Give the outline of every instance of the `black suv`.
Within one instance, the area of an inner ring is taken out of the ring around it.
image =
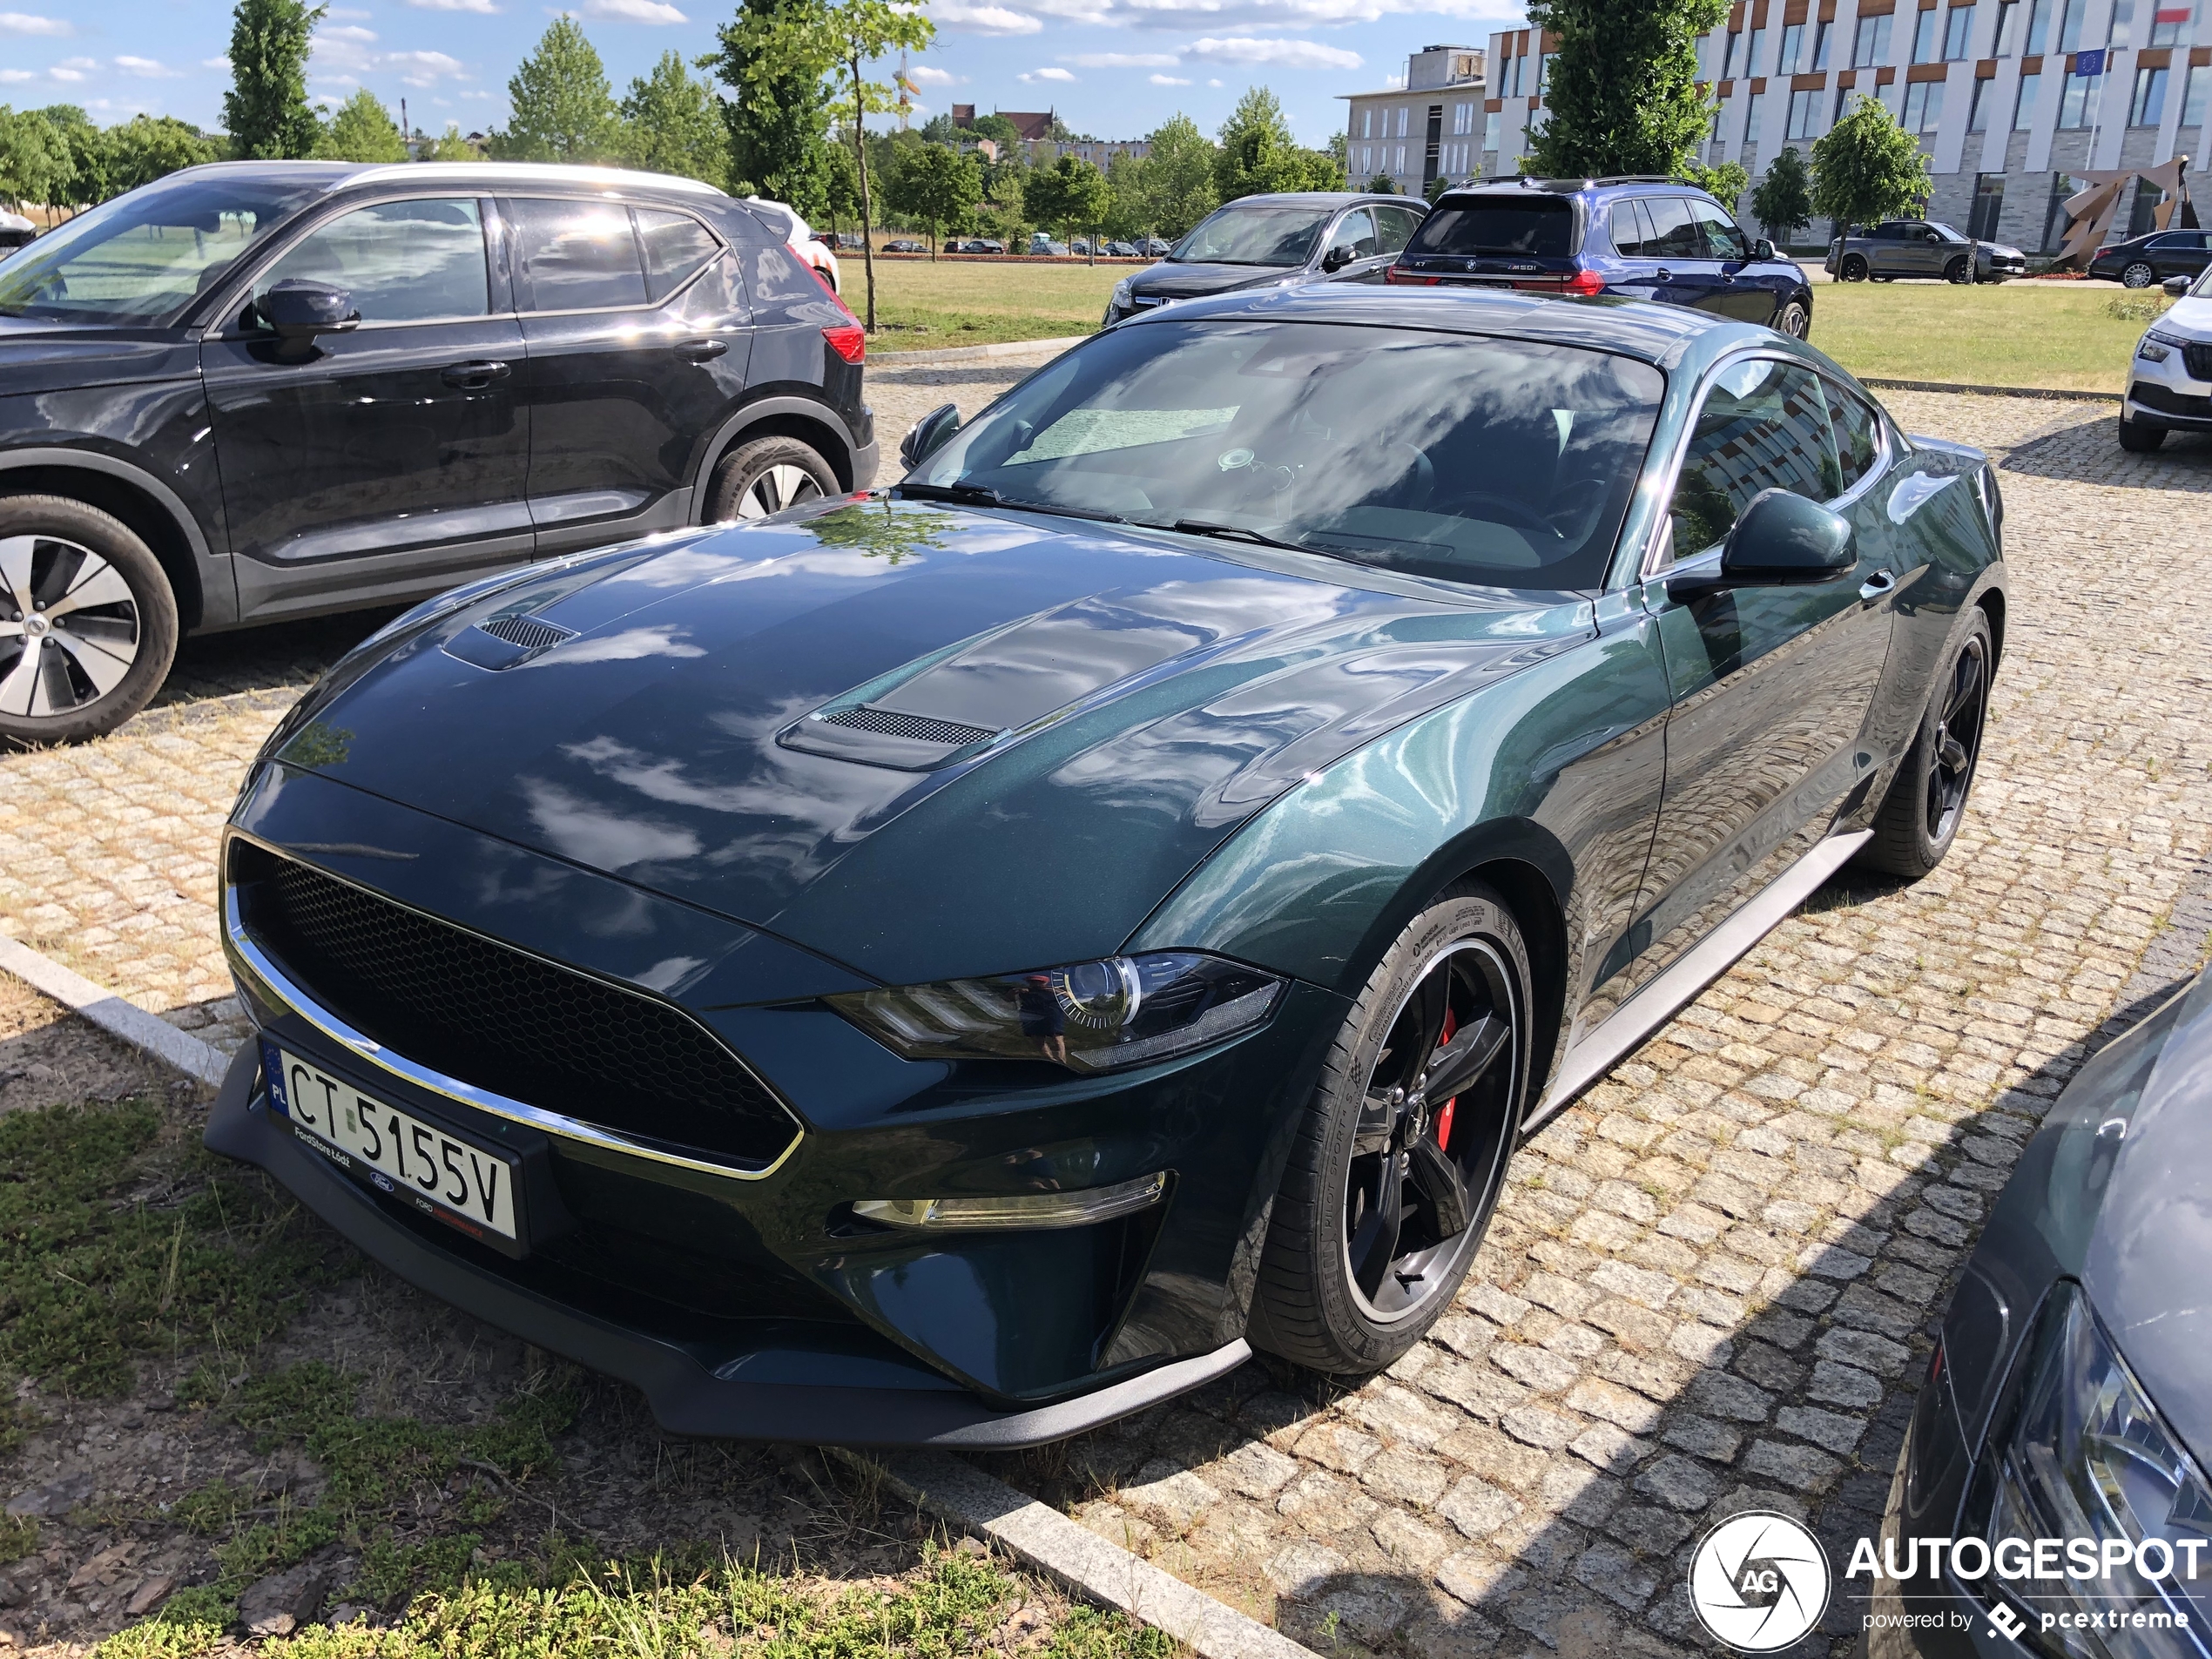
[[[865,334],[851,314],[785,244],[783,230],[709,185],[658,175],[536,165],[281,163],[197,166],[109,201],[0,261],[0,738],[41,744],[98,736],[143,708],[166,675],[179,635],[410,601],[489,570],[685,526],[756,516],[872,482],[877,455],[862,390]]]
[[[1160,304],[1250,287],[1326,279],[1354,281],[1379,273],[1415,233],[1429,210],[1426,203],[1415,199],[1341,192],[1299,192],[1250,196],[1235,200],[1215,211],[1184,236],[1160,263],[1117,282],[1102,320],[1106,327]]]

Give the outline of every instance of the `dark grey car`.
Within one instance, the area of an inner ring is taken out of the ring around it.
[[[2212,1539],[2212,1302],[2203,1290],[2212,1238],[2212,972],[2206,973],[2090,1060],[2023,1150],[1953,1295],[1892,1488],[1883,1536],[1895,1565],[1911,1567],[1912,1540],[1952,1540],[1938,1565],[1923,1547],[1919,1572],[1875,1579],[1871,1654],[1943,1659],[2020,1650],[1984,1636],[2036,1631],[2030,1652],[2201,1656],[2212,1633],[2212,1549],[2195,1541]],[[2089,1540],[2080,1552],[2034,1561],[2036,1539]],[[2103,1633],[2093,1646],[2075,1632]]]
[[[1824,267],[1840,281],[1889,280],[1902,277],[1945,280],[1958,284],[2000,281],[2026,275],[2026,256],[2020,248],[1965,236],[1946,224],[1917,219],[1896,219],[1832,241]]]
[[[1182,239],[1163,261],[1116,284],[1103,319],[1105,327],[1163,303],[1245,288],[1325,278],[1352,279],[1379,274],[1388,267],[1426,217],[1429,206],[1418,199],[1347,192],[1298,192],[1244,197],[1218,208]]]

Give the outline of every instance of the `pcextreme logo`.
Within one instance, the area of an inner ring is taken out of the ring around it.
[[[1707,1631],[1719,1642],[1739,1652],[1759,1654],[1778,1651],[1797,1642],[1818,1623],[1829,1602],[1832,1575],[1824,1549],[1802,1523],[1780,1514],[1753,1511],[1737,1514],[1714,1527],[1699,1543],[1690,1563],[1689,1589],[1692,1608]]]

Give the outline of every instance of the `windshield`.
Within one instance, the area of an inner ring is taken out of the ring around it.
[[[133,190],[83,214],[0,262],[0,314],[81,322],[157,325],[167,322],[229,271],[240,256],[324,188],[320,182],[282,182],[220,176],[179,179]]]
[[[1407,252],[1413,254],[1565,256],[1570,254],[1575,217],[1568,203],[1556,199],[1509,199],[1443,204],[1425,220]]]
[[[1195,227],[1168,256],[1170,261],[1214,263],[1284,267],[1303,266],[1311,256],[1320,232],[1332,216],[1333,208],[1289,203],[1231,205],[1218,210]]]
[[[1950,226],[1941,224],[1932,224],[1928,227],[1934,231],[1941,240],[1950,243],[1962,243],[1969,239]]]
[[[1019,386],[909,475],[909,483],[991,490],[1006,504],[1028,502],[1173,529],[1182,521],[1240,530],[1317,553],[1414,575],[1494,587],[1570,590],[1601,586],[1664,388],[1656,368],[1598,351],[1353,325],[1164,320],[1107,332]]]

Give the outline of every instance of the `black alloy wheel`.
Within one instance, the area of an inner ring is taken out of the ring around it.
[[[1953,257],[1946,266],[1945,275],[1946,281],[1955,285],[1966,285],[1972,282],[1973,276],[1973,260],[1969,256],[1962,254]]]
[[[2157,280],[2154,267],[2147,261],[2138,260],[2130,263],[2124,267],[2121,274],[2121,281],[2125,287],[2131,289],[2141,289],[2150,287]]]
[[[1797,300],[1792,300],[1784,304],[1778,312],[1771,326],[1785,335],[1800,340],[1808,339],[1810,330],[1810,314],[1806,305]]]
[[[1856,282],[1868,280],[1869,268],[1866,260],[1859,254],[1848,254],[1841,261],[1839,273],[1840,280],[1845,282]]]
[[[1937,678],[1919,732],[1902,764],[1872,826],[1875,833],[1858,858],[1861,864],[1915,880],[1934,869],[1955,840],[1976,770],[1985,732],[1993,659],[1993,640],[1986,612],[1973,607],[1945,671]]]
[[[1252,1309],[1251,1340],[1283,1357],[1331,1374],[1362,1374],[1385,1367],[1412,1345],[1451,1305],[1487,1226],[1521,1117],[1530,1071],[1527,948],[1511,914],[1487,887],[1467,882],[1449,889],[1414,920],[1376,969],[1338,1034],[1273,1206]]]

